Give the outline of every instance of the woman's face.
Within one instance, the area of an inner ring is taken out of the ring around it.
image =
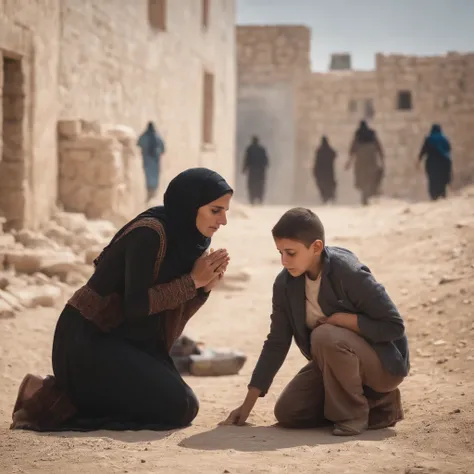
[[[227,218],[226,214],[229,209],[232,194],[228,193],[213,201],[199,208],[196,219],[196,226],[200,233],[206,237],[212,237],[217,230],[223,225],[227,225]]]

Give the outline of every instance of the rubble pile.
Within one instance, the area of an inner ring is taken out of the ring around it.
[[[72,292],[73,288],[83,284],[92,273],[94,259],[117,231],[111,222],[104,220],[89,221],[83,214],[58,211],[46,225],[38,232],[25,229],[6,233],[2,230],[4,222],[0,222],[0,318],[13,317],[18,311],[39,306],[50,307],[63,302],[63,298]]]

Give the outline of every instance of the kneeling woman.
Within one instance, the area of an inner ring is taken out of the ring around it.
[[[14,409],[12,428],[45,431],[113,429],[118,430],[148,429],[161,430],[183,427],[191,423],[198,413],[198,402],[193,392],[180,376],[168,353],[189,319],[205,302],[210,291],[226,270],[229,258],[225,249],[208,254],[211,237],[226,222],[226,216],[233,190],[219,174],[204,168],[195,168],[183,172],[171,181],[164,196],[164,206],[149,209],[124,226],[96,260],[94,273],[86,285],[79,289],[68,302],[58,320],[54,338],[52,359],[54,375],[44,379],[28,374],[21,384]]]

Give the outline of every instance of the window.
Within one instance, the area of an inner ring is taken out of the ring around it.
[[[209,25],[209,18],[210,4],[210,0],[201,0],[201,6],[202,12],[201,10],[202,27],[203,29],[207,29]]]
[[[157,30],[166,31],[166,0],[148,0],[149,16],[149,22],[152,27]]]
[[[202,128],[202,140],[204,145],[211,144],[213,143],[213,130],[214,108],[214,75],[208,72],[204,72],[203,81],[203,105]]]
[[[348,109],[350,113],[356,113],[357,111],[357,101],[353,99],[352,98],[349,102]]]
[[[375,113],[375,112],[372,99],[365,99],[364,106],[364,117],[367,119],[371,119],[374,117]]]
[[[410,91],[399,91],[398,94],[398,102],[397,106],[398,110],[412,110],[412,96]]]

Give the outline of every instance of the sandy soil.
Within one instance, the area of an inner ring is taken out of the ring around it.
[[[216,291],[205,308],[192,320],[185,333],[215,346],[231,346],[246,352],[250,358],[239,376],[215,378],[187,378],[201,400],[201,412],[191,428],[174,432],[99,432],[91,434],[41,434],[9,431],[12,404],[19,383],[26,372],[49,373],[52,336],[58,310],[41,309],[25,313],[12,320],[0,320],[0,472],[95,473],[159,472],[164,473],[274,473],[279,472],[366,473],[474,473],[474,194],[472,190],[444,202],[412,204],[385,201],[369,208],[331,207],[317,209],[327,228],[328,244],[344,246],[356,251],[385,285],[405,317],[412,350],[412,373],[401,386],[407,418],[395,428],[366,433],[356,438],[343,439],[331,436],[329,430],[290,431],[274,427],[273,404],[283,387],[305,362],[297,349],[293,347],[268,396],[259,401],[247,427],[217,427],[218,423],[242,400],[253,367],[268,329],[272,282],[281,267],[269,232],[283,208],[263,208],[247,210],[247,218],[235,211],[229,224],[216,238],[212,246],[226,245],[232,255],[233,272],[245,268],[252,276],[241,291]]]

